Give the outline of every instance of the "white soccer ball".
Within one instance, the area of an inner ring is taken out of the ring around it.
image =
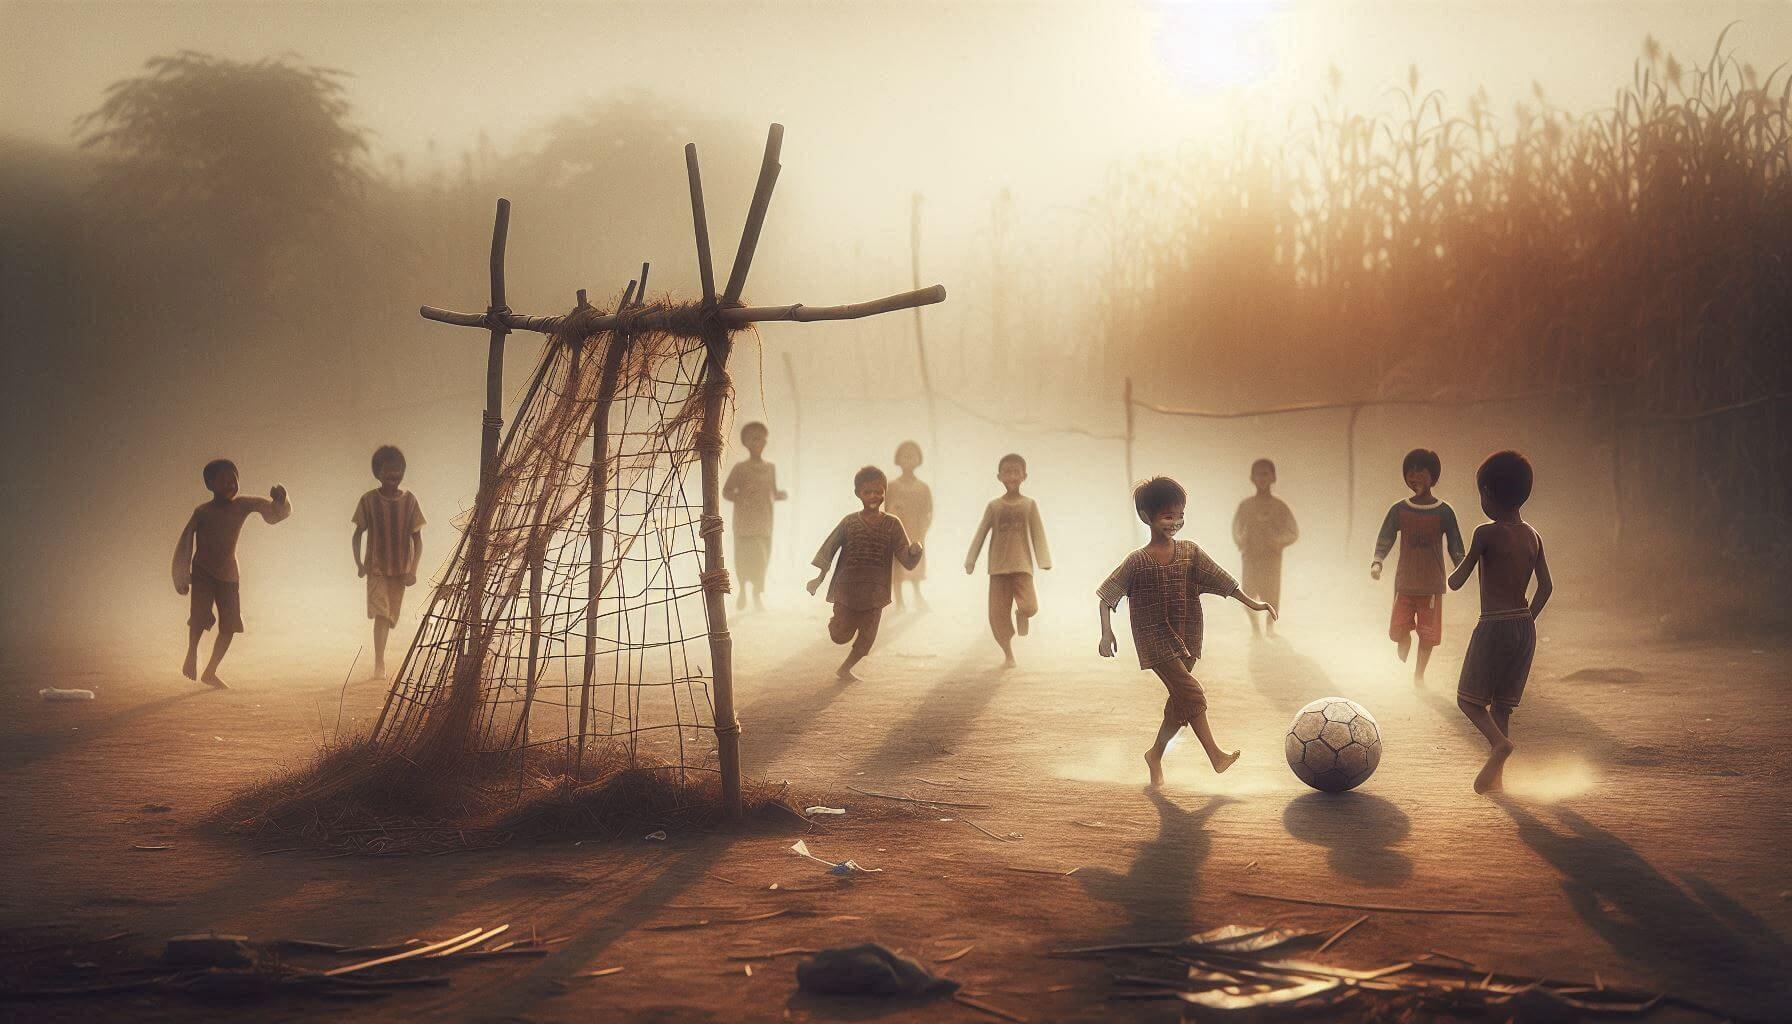
[[[1285,741],[1286,758],[1295,775],[1312,788],[1325,792],[1336,793],[1353,789],[1372,776],[1379,762],[1382,748],[1378,724],[1368,710],[1355,702],[1341,697],[1326,697],[1312,702],[1298,712],[1291,723]]]

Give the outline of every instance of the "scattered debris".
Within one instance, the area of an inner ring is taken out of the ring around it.
[[[697,921],[654,925],[645,926],[646,931],[671,931],[686,930],[714,925],[722,925],[755,923],[776,918],[790,916],[808,916],[813,912],[797,908],[784,908],[778,910],[737,918],[701,919]]]
[[[957,803],[931,799],[923,799],[872,792],[848,786],[850,790],[865,796],[892,801],[917,804],[933,807],[945,807],[967,809],[989,809],[993,805],[977,803]]]
[[[980,825],[968,819],[959,819],[991,838],[1001,842],[1013,842],[1018,840],[1019,836],[1015,833],[1011,833],[1007,836],[999,835]]]
[[[594,978],[610,976],[623,972],[625,968],[621,966],[615,966],[576,973],[572,977],[579,978]]]
[[[1321,944],[1316,952],[1324,953],[1351,931],[1369,919],[1369,915],[1363,915],[1352,921],[1335,932]]]
[[[1035,868],[1007,865],[1006,870],[1027,873],[1067,877],[1081,870],[1081,866],[1075,867],[1065,870]]]
[[[644,840],[655,841],[665,841],[669,838],[666,830],[658,830],[644,836]]]
[[[1305,905],[1350,909],[1375,912],[1445,915],[1513,916],[1518,912],[1512,910],[1479,908],[1455,908],[1403,906],[1320,900],[1240,890],[1231,890],[1234,896]]]
[[[881,873],[883,868],[864,868],[851,859],[838,862],[830,861],[812,854],[803,840],[798,840],[789,848],[799,855],[810,860],[827,866],[831,875],[848,876],[859,873]]]
[[[837,808],[817,805],[809,807],[805,809],[804,813],[808,815],[843,815],[847,813],[846,808]]]
[[[825,949],[796,967],[798,986],[806,992],[825,995],[867,995],[887,997],[913,997],[951,993],[959,988],[958,982],[932,974],[919,964],[876,943],[867,943],[855,946]]]
[[[967,1007],[1016,1024],[1027,1024],[1026,1018],[1017,1015],[990,1005],[962,992],[954,993],[952,998],[957,1002]]]
[[[975,948],[975,943],[965,946],[957,950],[942,956],[934,958],[934,962],[939,963],[953,962],[965,956]]]
[[[732,962],[777,959],[785,956],[802,955],[813,955],[819,952],[817,949],[798,947],[790,947],[759,954],[731,954],[726,957]]]
[[[143,844],[133,843],[131,847],[133,850],[150,852],[163,851],[172,849],[171,845],[159,844]]]
[[[96,696],[94,690],[84,689],[63,689],[51,687],[38,690],[41,698],[46,701],[57,702],[84,701],[94,700]]]

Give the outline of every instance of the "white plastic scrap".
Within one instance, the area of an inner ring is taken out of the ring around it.
[[[837,808],[819,805],[806,808],[804,813],[808,815],[843,815],[847,812],[845,808]]]
[[[96,699],[94,691],[87,689],[63,689],[51,687],[40,689],[39,694],[42,699],[53,702],[70,701],[83,701]]]
[[[798,840],[789,849],[805,858],[827,866],[831,875],[846,876],[858,873],[881,873],[884,869],[862,867],[852,860],[834,862],[816,856],[810,852],[804,840]]]

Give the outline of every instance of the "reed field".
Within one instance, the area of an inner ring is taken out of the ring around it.
[[[1650,40],[1608,108],[1576,114],[1553,107],[1541,90],[1503,117],[1479,94],[1461,104],[1425,86],[1415,67],[1377,113],[1355,113],[1330,100],[1291,117],[1284,134],[1249,130],[1122,173],[1097,210],[1109,254],[1100,305],[1107,374],[1150,378],[1217,407],[1267,406],[1294,401],[1553,394],[1596,444],[1616,445],[1621,499],[1631,520],[1706,539],[1705,549],[1782,566],[1791,558],[1788,419],[1792,314],[1792,75],[1780,68],[1764,74],[1727,56],[1721,36],[1703,63],[1684,64]]]

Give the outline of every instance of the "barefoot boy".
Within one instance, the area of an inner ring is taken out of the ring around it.
[[[835,608],[828,625],[830,637],[837,644],[852,644],[848,655],[837,671],[838,679],[858,681],[852,668],[868,654],[877,634],[883,608],[891,602],[892,559],[911,569],[918,565],[923,553],[922,545],[911,542],[900,520],[880,510],[888,487],[884,472],[873,466],[865,466],[854,475],[854,488],[863,510],[847,515],[829,534],[812,563],[820,572],[806,587],[814,595],[838,556],[838,564],[826,598]]]
[[[986,536],[989,540],[989,578],[988,611],[992,633],[1004,655],[1004,668],[1016,665],[1011,642],[1015,635],[1027,636],[1029,619],[1039,611],[1032,575],[1036,556],[1040,570],[1050,570],[1051,560],[1038,508],[1033,499],[1021,495],[1019,488],[1027,477],[1025,459],[1011,452],[999,460],[997,478],[1005,486],[1005,494],[989,502],[970,546],[964,566],[967,574],[973,573]]]
[[[914,474],[923,461],[922,451],[916,442],[911,440],[900,443],[893,459],[902,472],[896,479],[889,481],[885,511],[901,520],[911,539],[924,546],[926,535],[930,529],[933,511],[933,501],[930,486]],[[898,564],[893,567],[893,599],[896,610],[900,612],[904,609],[903,581],[910,583],[917,608],[925,611],[928,606],[921,592],[920,583],[925,578],[926,562],[924,558],[912,571]]]
[[[1206,700],[1202,686],[1192,675],[1192,667],[1201,654],[1204,623],[1198,597],[1207,592],[1237,599],[1247,607],[1276,616],[1275,608],[1244,593],[1233,578],[1191,541],[1173,540],[1184,524],[1187,493],[1176,481],[1158,476],[1134,488],[1135,507],[1140,518],[1152,531],[1147,546],[1130,554],[1097,590],[1102,634],[1098,650],[1101,657],[1113,657],[1118,649],[1109,616],[1122,597],[1129,599],[1132,635],[1142,669],[1154,671],[1170,692],[1157,738],[1145,755],[1153,790],[1163,784],[1161,761],[1168,744],[1184,724],[1191,727],[1202,744],[1216,773],[1225,771],[1239,758],[1239,751],[1223,751],[1215,741],[1206,716]]]
[[[284,486],[273,485],[269,498],[238,496],[238,469],[232,461],[219,458],[205,465],[201,476],[214,498],[194,509],[177,542],[172,565],[173,583],[178,594],[190,595],[189,642],[182,674],[218,689],[228,688],[216,672],[236,633],[244,631],[240,608],[239,575],[235,552],[242,525],[250,514],[259,513],[268,524],[278,524],[292,513]],[[202,634],[216,622],[219,632],[203,675],[197,671],[197,651]]]
[[[366,492],[359,500],[351,519],[356,528],[350,540],[358,575],[366,579],[366,610],[373,623],[374,655],[374,677],[385,678],[385,651],[389,632],[395,627],[402,605],[405,588],[415,585],[422,552],[421,530],[426,521],[413,493],[399,489],[406,472],[406,458],[398,447],[384,444],[372,454],[372,473],[382,486]],[[361,542],[364,536],[368,537],[364,556]]]
[[[1278,609],[1283,607],[1280,595],[1283,550],[1299,539],[1298,527],[1290,509],[1283,501],[1270,493],[1277,478],[1275,464],[1263,457],[1252,464],[1250,477],[1257,494],[1239,503],[1232,525],[1233,539],[1241,553],[1243,589]],[[1247,609],[1254,635],[1261,631],[1258,612]],[[1275,632],[1275,623],[1272,619],[1266,627],[1272,636]]]
[[[1414,684],[1421,684],[1432,650],[1441,642],[1442,626],[1441,604],[1445,581],[1443,558],[1445,547],[1453,565],[1459,565],[1464,557],[1462,540],[1454,510],[1431,493],[1441,474],[1441,461],[1435,451],[1421,448],[1410,451],[1403,460],[1402,474],[1414,497],[1392,505],[1385,517],[1377,541],[1370,571],[1372,579],[1380,580],[1384,561],[1399,534],[1400,555],[1396,573],[1396,594],[1389,633],[1403,662],[1409,655],[1415,630],[1419,639],[1414,671]]]
[[[742,427],[741,439],[749,457],[733,466],[723,488],[723,497],[733,503],[732,524],[736,565],[743,587],[737,599],[737,608],[745,608],[750,587],[755,607],[762,609],[766,570],[769,563],[773,529],[773,502],[785,500],[788,495],[776,487],[775,465],[762,459],[768,438],[768,429],[763,423],[753,422]]]
[[[1520,510],[1532,491],[1533,468],[1524,455],[1507,449],[1488,456],[1476,474],[1482,509],[1491,521],[1476,528],[1467,554],[1447,580],[1452,590],[1460,589],[1478,564],[1480,571],[1481,615],[1465,655],[1458,688],[1458,706],[1490,742],[1490,756],[1473,784],[1477,794],[1501,789],[1504,764],[1514,748],[1510,738],[1510,716],[1519,704],[1536,648],[1535,621],[1548,601],[1553,589],[1540,535],[1520,517]],[[1534,573],[1538,585],[1528,603],[1525,594]]]

